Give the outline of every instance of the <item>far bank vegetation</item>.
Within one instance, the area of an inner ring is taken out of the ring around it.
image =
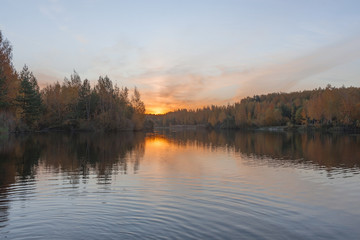
[[[235,104],[224,106],[210,106],[199,109],[193,110],[182,109],[159,116],[150,116],[157,126],[165,127],[177,125],[202,125],[211,128],[233,129],[238,128],[257,128],[273,126],[285,126],[288,128],[305,127],[319,129],[331,129],[347,130],[351,131],[360,129],[360,88],[352,87],[344,88],[346,87],[336,88],[329,85],[325,88],[319,88],[314,90],[288,93],[273,93],[265,95],[257,95],[245,98]]]
[[[40,89],[36,78],[26,65],[23,68],[20,72],[16,71],[12,63],[12,47],[8,40],[5,40],[0,30],[0,132],[17,132],[41,130],[102,130],[106,131],[113,130],[139,130],[143,129],[145,120],[145,106],[140,97],[139,91],[135,88],[131,95],[128,88],[115,86],[110,78],[100,76],[96,83],[92,88],[88,79],[82,80],[76,71],[69,78],[65,78],[62,83],[57,82],[46,87],[41,90]]]

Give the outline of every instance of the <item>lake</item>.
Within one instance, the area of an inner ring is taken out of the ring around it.
[[[0,142],[0,239],[360,239],[360,135],[340,135],[259,132],[213,131],[163,131],[152,133],[52,133],[1,137]]]

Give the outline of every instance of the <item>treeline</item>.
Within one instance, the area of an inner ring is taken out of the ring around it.
[[[112,81],[107,77],[99,77],[96,85],[92,89],[88,80],[81,81],[80,77],[75,71],[69,79],[65,78],[62,84],[56,83],[48,86],[41,91],[41,95],[45,109],[38,123],[41,128],[54,127],[66,127],[74,129],[93,129],[116,130],[142,130],[145,118],[145,104],[141,101],[139,91],[135,87],[131,100],[129,97],[129,91],[126,87],[121,89],[113,85]]]
[[[145,120],[145,108],[144,104],[141,100],[139,91],[135,88],[131,98],[129,95],[129,91],[126,87],[118,88],[107,76],[103,77],[100,76],[95,86],[91,87],[89,80],[86,79],[82,81],[78,73],[74,72],[68,80],[66,77],[62,83],[57,82],[48,86],[40,91],[36,78],[26,65],[19,74],[12,65],[12,47],[8,40],[4,39],[0,30],[0,131],[23,131],[47,129],[55,129],[62,130],[66,129],[79,130],[138,130],[143,129]]]
[[[200,109],[192,110],[182,109],[159,116],[150,116],[157,126],[188,125],[203,125],[213,128],[252,128],[268,126],[293,126],[300,125],[318,127],[339,127],[349,129],[360,129],[360,88],[352,87],[333,88],[330,84],[325,89],[319,88],[311,91],[307,91],[287,93],[275,93],[264,95],[245,98],[235,104],[226,106],[211,106]]]

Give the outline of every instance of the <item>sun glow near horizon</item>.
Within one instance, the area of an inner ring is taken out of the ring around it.
[[[29,1],[18,4],[12,1],[4,1],[3,9],[8,9],[0,15],[1,30],[14,46],[14,65],[19,71],[25,63],[32,69],[41,87],[61,81],[74,70],[78,71],[82,79],[88,79],[92,84],[97,82],[99,76],[108,76],[117,86],[136,86],[147,109],[146,114],[162,114],[179,109],[195,109],[211,105],[228,105],[240,100],[244,97],[277,92],[287,92],[324,87],[328,84],[338,87],[344,86],[359,86],[360,65],[360,2],[352,0],[324,5],[321,1],[297,2],[288,2],[279,5],[277,1],[255,1],[217,1],[210,3],[206,1],[185,1],[180,4],[146,1],[140,1],[143,7],[139,8],[137,3],[130,1],[114,1],[110,4],[104,4],[100,1],[87,2],[85,10],[83,2],[59,1],[41,1],[35,4]],[[27,25],[37,26],[29,38],[23,38],[23,33],[27,33]],[[84,9],[80,19],[78,9]],[[25,13],[17,15],[16,22],[13,17],[18,12]],[[109,20],[106,16],[112,16]]]
[[[169,110],[161,107],[151,107],[147,109],[146,110],[146,114],[151,114],[158,115],[167,114],[165,113],[169,112]]]

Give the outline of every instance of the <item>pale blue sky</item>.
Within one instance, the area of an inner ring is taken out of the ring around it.
[[[195,107],[210,104],[224,104],[233,102],[249,95],[283,91],[290,91],[323,87],[328,83],[337,86],[360,86],[360,1],[327,1],[323,0],[301,1],[226,1],[222,0],[162,1],[102,1],[98,0],[80,1],[49,1],[3,0],[1,4],[0,29],[13,45],[14,63],[18,71],[25,63],[29,66],[43,86],[70,75],[74,69],[84,78],[95,82],[99,75],[107,75],[121,86],[138,87],[141,92],[149,110],[160,108],[172,109],[185,106]]]

